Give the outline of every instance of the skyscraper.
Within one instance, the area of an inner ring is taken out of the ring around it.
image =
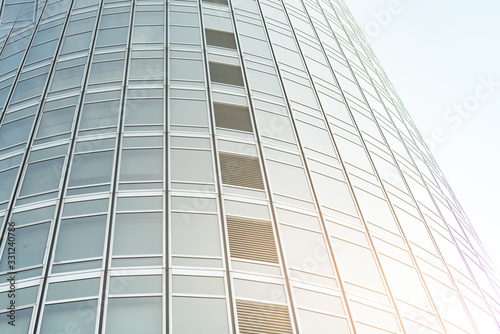
[[[398,97],[342,0],[54,0],[26,1],[3,0],[0,11],[0,216],[2,223],[0,274],[0,333],[90,333],[261,334],[500,333],[499,284],[473,228]]]

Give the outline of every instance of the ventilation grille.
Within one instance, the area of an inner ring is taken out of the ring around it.
[[[227,0],[202,0],[205,2],[217,4],[222,5],[228,5],[228,4]]]
[[[252,132],[252,128],[250,116],[249,111],[247,107],[223,103],[219,103],[215,102],[214,107],[216,126],[218,127],[249,132]]]
[[[232,49],[236,49],[236,42],[233,33],[217,30],[209,29],[205,29],[206,35],[206,40],[208,45]]]
[[[236,304],[238,316],[239,330],[239,334],[291,334],[293,333],[287,306],[240,300],[236,300]]]
[[[264,189],[264,187],[259,162],[257,157],[253,157],[223,152],[220,152],[219,154],[222,182],[224,184],[245,187],[259,189]]]
[[[219,83],[227,84],[237,86],[244,86],[243,79],[240,66],[238,66],[221,63],[215,62],[209,62],[209,65],[211,81]]]
[[[227,221],[228,237],[231,257],[273,263],[279,264],[273,230],[270,222],[237,217],[232,217],[228,216]]]

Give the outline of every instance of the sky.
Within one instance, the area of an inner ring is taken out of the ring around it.
[[[428,145],[458,199],[472,223],[500,277],[500,72],[500,1],[494,0],[345,0],[402,100]]]

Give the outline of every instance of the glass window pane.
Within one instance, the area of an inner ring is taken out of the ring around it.
[[[95,63],[92,66],[91,72],[89,80],[90,83],[104,82],[117,81],[122,79],[124,70],[124,64],[125,66],[124,60],[116,60],[114,61],[110,61]]]
[[[229,32],[222,31],[209,29],[205,29],[206,35],[206,40],[208,45],[216,46],[225,48],[236,49],[236,42],[233,33]]]
[[[1,172],[0,173],[0,202],[7,200],[10,198],[12,192],[13,186],[16,181],[16,177],[18,170],[18,168],[14,168],[9,170]]]
[[[172,253],[180,255],[195,255],[220,256],[221,252],[220,248],[219,229],[219,223],[216,215],[202,214],[190,214],[172,213],[172,233],[171,237],[172,247]]]
[[[82,78],[83,71],[86,66],[82,65],[81,66],[66,68],[68,69],[57,70],[55,74],[52,82],[51,91],[55,91],[69,88],[79,86],[81,82]]]
[[[44,310],[40,332],[40,334],[62,333],[66,333],[70,332],[82,334],[94,334],[96,320],[97,300],[88,300],[86,301],[81,301],[68,303],[47,305]]]
[[[191,80],[204,81],[204,69],[203,64],[200,60],[180,59],[171,59],[170,62],[171,64],[170,69],[171,73],[170,74],[172,79],[185,80]]]
[[[13,215],[12,221],[16,222],[16,226],[26,225],[26,224],[40,221],[49,220],[53,218],[55,209],[55,206],[48,206],[46,207],[38,208],[24,211],[15,213]]]
[[[83,217],[71,219],[66,219],[61,221],[54,260],[57,262],[102,256],[104,245],[106,222],[106,215]]]
[[[29,266],[41,264],[45,253],[50,223],[44,223],[16,229],[15,233],[16,235],[16,268],[21,268]],[[9,247],[6,247],[0,264],[0,271],[7,271],[8,269],[7,256]]]
[[[163,315],[161,297],[150,297],[148,298],[113,298],[109,300],[106,319],[106,334],[162,334],[162,316]],[[180,331],[179,333],[189,333]]]
[[[169,30],[170,30],[170,37],[171,43],[190,44],[195,44],[199,45],[201,42],[200,37],[200,33],[199,28],[195,27],[175,26],[171,26]]]
[[[132,43],[162,43],[164,40],[164,26],[136,26],[134,29]]]
[[[134,99],[132,100],[128,100],[127,105],[125,116],[125,125],[140,124],[163,124],[163,99]]]
[[[157,254],[162,253],[163,240],[162,213],[135,213],[133,214],[117,214],[115,225],[113,247],[113,255],[129,255],[152,254]]]
[[[83,33],[80,33],[75,35],[69,36],[65,38],[63,46],[62,51],[63,54],[85,49],[89,47],[92,34],[91,32],[87,32]]]
[[[66,299],[83,297],[94,296],[98,294],[99,290],[100,282],[100,278],[93,278],[91,279],[77,280],[64,282],[52,283],[49,286],[47,297],[47,301],[50,301]]]
[[[335,329],[334,334],[351,334],[347,320],[345,319],[305,310],[299,310],[299,316],[301,327],[301,333],[306,334],[332,334],[332,329]]]
[[[37,135],[38,138],[43,137],[50,136],[63,133],[70,132],[73,119],[75,107],[69,107],[42,113],[43,114],[41,122]]]
[[[13,326],[8,323],[10,320],[7,313],[0,313],[0,333],[17,334],[28,334],[29,324],[31,319],[32,307],[27,309],[17,310],[15,320],[15,326]]]
[[[172,149],[171,152],[171,160],[170,158],[172,180],[181,181],[204,182],[213,182],[212,155],[211,151],[182,150],[178,149]]]
[[[139,181],[162,180],[163,172],[163,162],[162,149],[142,149],[140,150],[124,150],[122,153],[122,157],[120,169],[120,181]]]
[[[105,151],[101,152],[75,155],[74,157],[70,175],[69,186],[78,186],[110,182],[112,170],[114,151]]]
[[[27,140],[30,134],[30,130],[33,122],[33,117],[29,117],[5,124],[0,127],[0,149],[13,145],[18,144],[22,142]]]
[[[150,275],[148,276],[118,276],[110,278],[109,287],[109,294],[137,294],[158,293],[162,292],[162,275]]]
[[[244,85],[241,70],[239,66],[230,65],[222,63],[210,62],[209,66],[210,70],[210,77],[213,82],[222,83],[231,85],[242,86]]]
[[[173,275],[172,280],[172,288],[174,293],[200,294],[221,295],[225,295],[224,280],[222,277],[212,277],[190,276]]]
[[[107,198],[103,199],[91,200],[86,201],[72,202],[66,202],[64,206],[63,212],[63,216],[68,216],[85,215],[91,213],[102,213],[108,211],[108,199]]]
[[[118,27],[120,28],[104,29],[99,31],[97,40],[96,45],[98,47],[103,46],[123,44],[126,44],[128,35],[128,27]],[[117,14],[112,16],[118,16]],[[104,21],[100,24],[102,25]],[[106,17],[110,17],[109,15]]]
[[[80,129],[87,129],[105,127],[116,126],[118,119],[118,114],[120,107],[119,101],[106,101],[104,102],[88,103],[84,105],[82,112],[80,124]]]
[[[26,172],[20,194],[20,196],[28,196],[34,194],[58,189],[62,169],[64,161],[63,157],[29,164]]]
[[[17,288],[15,294],[15,299],[16,307],[25,306],[23,305],[33,304],[36,302],[38,290],[38,284],[37,286],[33,286],[26,288],[21,289]],[[0,305],[4,306],[8,306],[10,304],[10,300],[13,299],[11,294],[9,298],[10,291],[6,291],[1,293],[0,294]]]
[[[170,104],[170,111],[171,115],[170,122],[173,124],[185,125],[200,126],[207,126],[208,124],[207,109],[206,102],[201,100],[189,100],[171,99]]]
[[[224,299],[197,298],[179,297],[172,297],[173,309],[173,333],[215,333],[220,334],[229,333],[227,317],[226,303]]]

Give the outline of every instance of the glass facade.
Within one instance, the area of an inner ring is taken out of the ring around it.
[[[487,334],[500,333],[500,285],[472,226],[403,105],[342,0],[0,0],[0,333],[213,334],[337,334],[428,333]]]

